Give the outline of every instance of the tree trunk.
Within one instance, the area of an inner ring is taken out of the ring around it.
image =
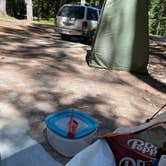
[[[0,0],[0,14],[5,15],[6,13],[6,0]]]
[[[27,20],[30,22],[34,21],[33,20],[33,11],[32,4],[32,0],[25,0],[26,4],[27,16]]]
[[[49,6],[50,2],[48,0],[46,8],[46,18],[49,19],[50,15],[50,4]]]
[[[64,3],[64,1],[62,0],[60,0],[60,1],[59,5],[60,3],[59,7],[61,7]]]
[[[85,5],[83,4],[85,4],[85,0],[81,0],[81,4]]]
[[[41,0],[41,18],[44,18],[45,13],[44,10],[44,0]]]
[[[104,0],[99,0],[99,6],[101,9],[104,2]]]

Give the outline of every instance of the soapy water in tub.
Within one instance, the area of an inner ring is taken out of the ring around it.
[[[65,117],[67,118],[60,119],[55,122],[55,125],[59,127],[57,128],[61,128],[60,129],[65,131],[68,132],[69,128],[69,122],[71,117]],[[78,123],[78,126],[76,130],[76,132],[84,129],[88,127],[88,125],[86,123],[75,117],[74,116],[74,121],[75,119]]]

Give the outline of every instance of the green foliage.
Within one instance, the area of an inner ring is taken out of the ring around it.
[[[40,18],[44,19],[49,20],[49,18],[54,18],[55,16],[56,9],[55,4],[56,6],[56,0],[33,0],[33,10],[34,16]]]
[[[25,1],[23,0],[7,0],[6,2],[6,6],[7,14],[13,17],[20,19],[25,19],[26,17],[26,8]]]
[[[33,16],[37,18],[39,19],[37,20],[49,20],[50,18],[54,18],[58,11],[61,6],[62,5],[66,3],[77,2],[81,2],[81,0],[32,0],[33,4]],[[26,7],[25,0],[6,0],[7,4],[7,11],[8,15],[21,19],[22,18],[26,18]],[[86,0],[87,4],[95,6],[100,4],[103,3],[103,0]]]
[[[10,20],[15,20],[15,18],[8,15],[0,15],[0,18]]]
[[[51,18],[46,20],[42,19],[38,21],[40,24],[46,24],[53,25],[54,23],[54,18]]]
[[[153,34],[158,35],[166,36],[166,0],[149,0],[149,32]],[[54,22],[49,20],[51,19],[49,18],[55,18],[55,16],[61,5],[62,5],[65,3],[75,2],[79,2],[82,0],[33,0],[33,13],[37,20],[47,20],[47,22]],[[26,17],[26,7],[25,0],[6,0],[7,12],[8,15],[21,19],[27,18]],[[99,6],[101,7],[104,1],[105,0],[86,0],[86,3],[93,6]]]
[[[151,2],[149,6],[149,32],[156,35],[166,36],[166,0],[151,0]]]

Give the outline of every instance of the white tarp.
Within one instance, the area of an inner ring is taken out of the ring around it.
[[[165,166],[166,164],[166,155],[162,155],[158,164],[158,166]]]
[[[62,166],[62,164],[61,164],[55,160],[46,152],[42,146],[26,134],[26,130],[20,126],[12,124],[0,129],[0,151],[1,157],[0,162],[0,166]]]
[[[67,166],[116,166],[114,156],[110,148],[106,142],[105,140],[97,140],[97,141],[93,143],[93,144],[89,146],[79,153],[71,160],[65,165]]]

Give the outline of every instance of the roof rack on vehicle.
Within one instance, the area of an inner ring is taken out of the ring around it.
[[[101,9],[99,7],[90,5],[86,3],[84,4],[83,4],[80,2],[70,2],[66,4],[73,5],[82,5],[92,7],[99,9]]]
[[[81,2],[70,2],[67,4],[81,4]]]
[[[87,4],[85,4],[87,3],[83,4],[80,2],[70,2],[67,4],[76,4],[80,5],[91,6]]]

